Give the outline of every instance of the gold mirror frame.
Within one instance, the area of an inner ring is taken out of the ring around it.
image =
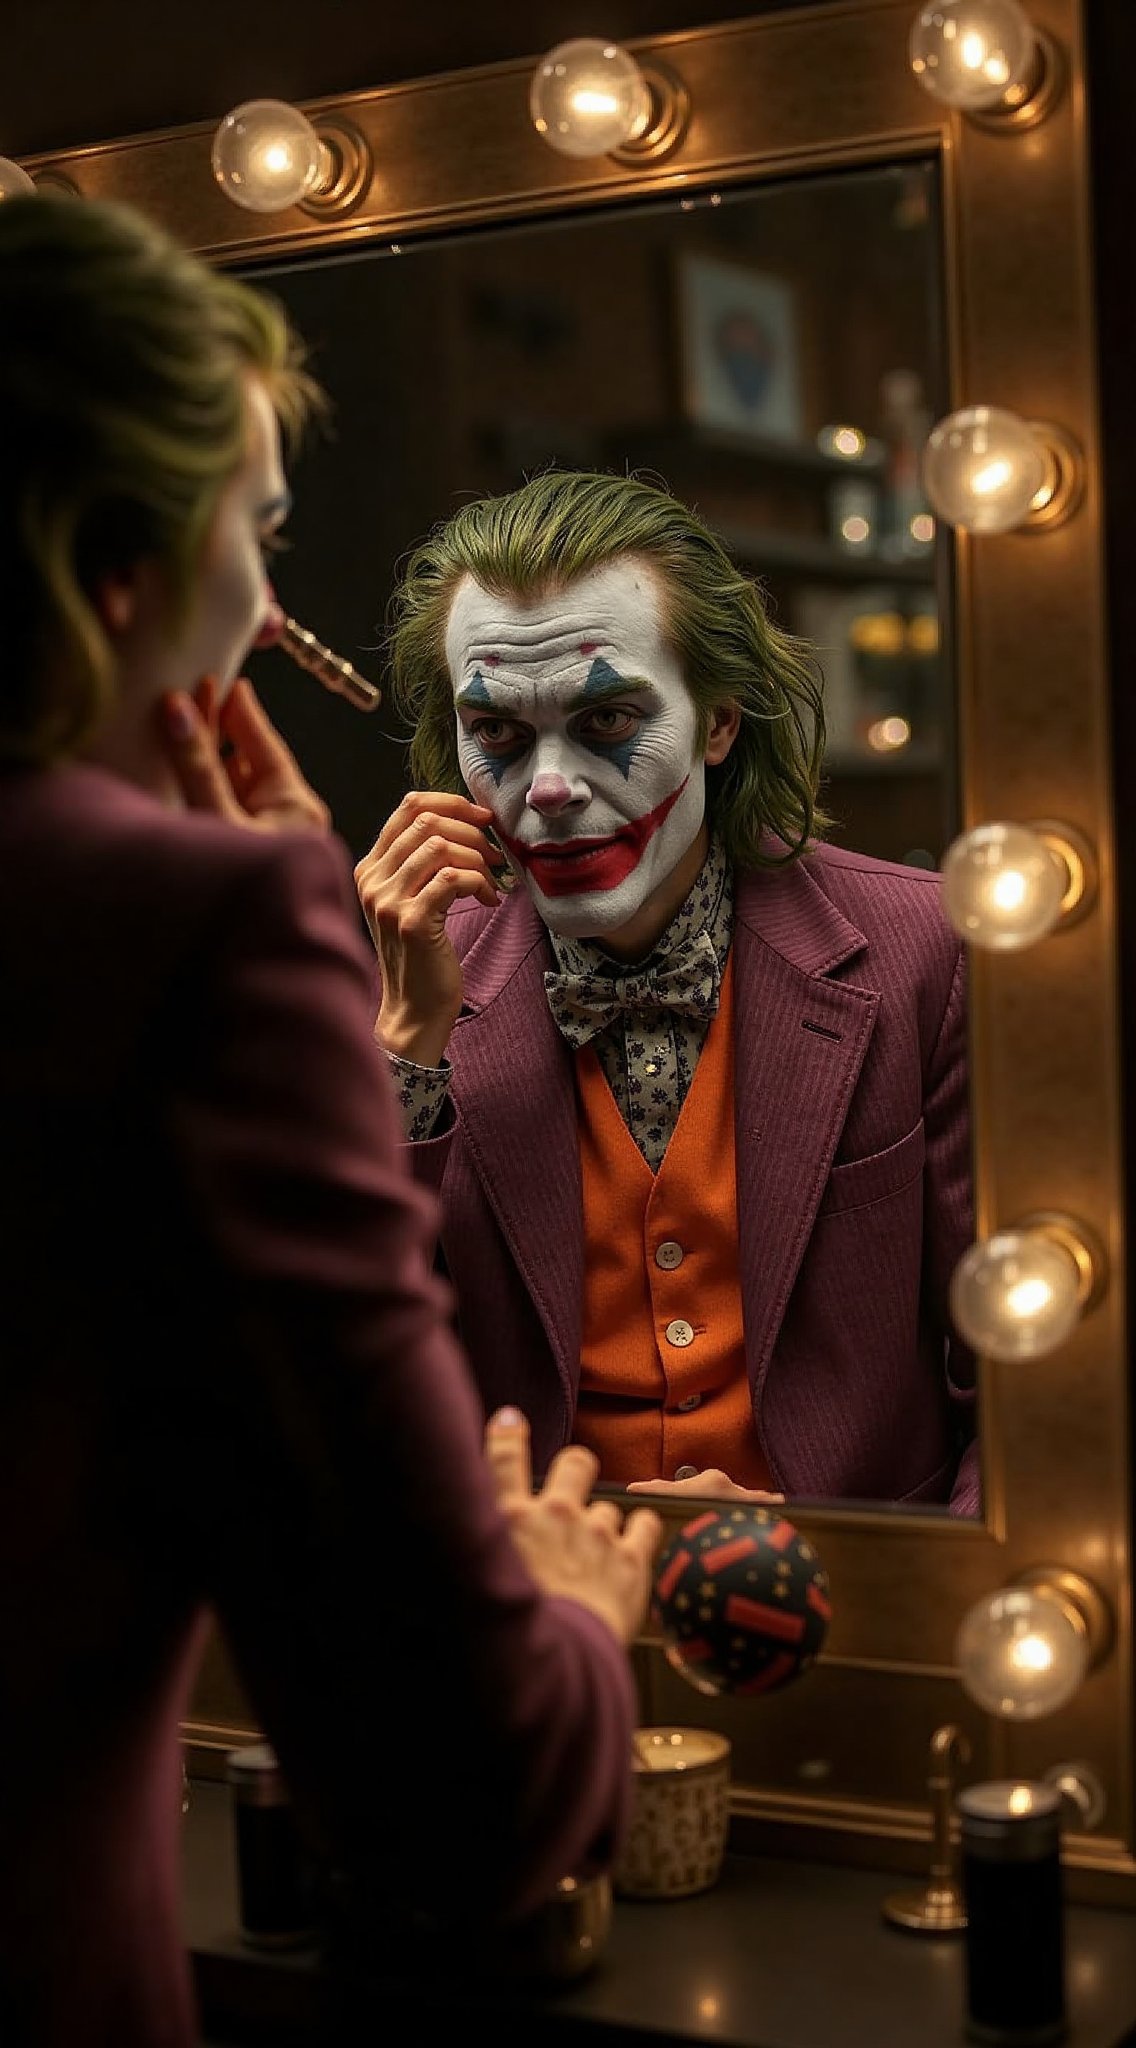
[[[851,166],[934,156],[941,168],[951,406],[987,401],[1062,427],[1085,456],[1084,493],[1066,523],[1028,533],[955,540],[956,648],[964,825],[994,818],[1059,820],[1085,835],[1097,852],[1100,885],[1088,915],[1023,954],[973,959],[972,1040],[979,1233],[1040,1211],[1081,1218],[1106,1248],[1110,1278],[1103,1298],[1058,1352],[1029,1364],[983,1364],[980,1403],[987,1517],[973,1527],[921,1515],[790,1509],[829,1571],[835,1612],[825,1653],[804,1684],[749,1704],[694,1695],[647,1639],[637,1651],[645,1721],[698,1721],[725,1729],[734,1741],[734,1820],[742,1844],[912,1870],[926,1867],[928,1743],[944,1722],[966,1727],[973,1778],[1042,1772],[1071,1757],[1090,1760],[1107,1796],[1101,1827],[1067,1841],[1070,1896],[1127,1904],[1134,1898],[1128,1431],[1114,890],[1081,0],[1028,0],[1032,20],[1061,56],[1057,101],[1035,126],[970,121],[932,101],[911,75],[906,44],[916,0],[837,0],[835,4],[631,43],[639,59],[676,73],[690,94],[689,127],[661,161],[569,160],[548,149],[528,122],[528,60],[304,104],[313,121],[352,124],[368,141],[377,167],[370,187],[346,213],[243,214],[222,195],[209,172],[210,124],[25,160],[32,176],[144,207],[187,244],[225,264],[318,251],[386,251],[433,232]],[[1116,1621],[1115,1647],[1066,1708],[1032,1724],[994,1721],[967,1701],[952,1660],[956,1626],[973,1600],[1042,1563],[1080,1572],[1100,1589]],[[202,1763],[248,1731],[247,1715],[217,1644],[210,1645],[185,1735]]]

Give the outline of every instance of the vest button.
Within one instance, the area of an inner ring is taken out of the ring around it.
[[[695,1333],[692,1326],[686,1321],[682,1319],[673,1319],[666,1327],[665,1333],[668,1343],[677,1348],[684,1348],[690,1345],[693,1341]]]
[[[684,1413],[690,1412],[700,1407],[703,1396],[699,1393],[694,1393],[677,1403],[677,1412]]]
[[[657,1266],[665,1270],[673,1270],[682,1263],[684,1256],[683,1247],[675,1240],[665,1240],[658,1245],[654,1255]]]
[[[683,1464],[675,1468],[674,1479],[680,1480],[693,1478],[697,1476],[698,1468],[691,1464]]]

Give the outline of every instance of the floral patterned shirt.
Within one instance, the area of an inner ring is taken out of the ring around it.
[[[653,1172],[658,1169],[686,1098],[710,1020],[661,1010],[656,1014],[620,1016],[591,1040],[624,1122]],[[679,945],[704,929],[710,938],[720,971],[724,970],[733,934],[733,881],[723,849],[715,838],[694,885],[649,956],[635,966],[645,970],[659,967]],[[437,1068],[423,1067],[388,1054],[408,1140],[415,1142],[431,1135],[448,1092],[451,1070],[448,1060]],[[565,938],[550,932],[549,942],[561,973],[595,975],[628,971],[629,963],[613,961],[596,942]]]

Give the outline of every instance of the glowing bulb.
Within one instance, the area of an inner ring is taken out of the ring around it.
[[[911,738],[911,726],[907,720],[897,715],[891,715],[875,721],[868,727],[866,736],[868,744],[872,749],[880,752],[893,751],[907,745]]]
[[[277,99],[245,102],[228,113],[215,132],[211,158],[214,175],[226,196],[247,210],[261,214],[285,211],[318,189],[331,172],[330,154],[313,126],[299,109]]]
[[[1073,1603],[1043,1584],[1005,1587],[973,1604],[964,1617],[956,1637],[955,1656],[964,1690],[983,1708],[1006,1719],[1029,1720],[1051,1713],[1067,1702],[1080,1687],[1089,1665],[1090,1646],[1087,1627]]]
[[[545,55],[532,76],[529,101],[533,126],[550,146],[567,156],[582,158],[605,155],[643,134],[652,116],[651,88],[632,55],[617,45],[597,39],[577,38],[559,44]]]
[[[950,1285],[950,1312],[956,1329],[978,1354],[1005,1362],[1043,1356],[1065,1341],[1080,1320],[1086,1297],[1084,1272],[1070,1246],[1040,1227],[1003,1229],[970,1246],[955,1268]]]
[[[817,444],[823,453],[838,456],[845,460],[857,460],[865,454],[867,446],[867,438],[861,429],[852,425],[838,424],[823,427],[817,434]]]
[[[856,547],[860,546],[870,538],[872,530],[869,521],[861,515],[853,514],[843,520],[840,529],[842,537],[849,546]]]
[[[1037,44],[1033,28],[1019,0],[924,0],[913,24],[909,40],[910,67],[922,86],[934,97],[965,112],[987,110],[1006,104],[1008,96],[1022,93],[1035,68]]]
[[[1047,447],[1029,423],[1006,409],[976,404],[946,416],[933,427],[924,448],[921,467],[923,488],[934,510],[948,524],[978,533],[1004,532],[1022,524],[1035,506],[1043,505],[1055,486],[1054,464]]]
[[[944,908],[957,932],[971,944],[990,951],[1018,950],[1033,944],[1053,930],[1067,907],[1072,878],[1069,864],[1041,834],[1028,825],[993,820],[958,836],[946,849],[941,866]]]
[[[37,189],[33,179],[17,162],[0,156],[0,201],[7,198],[34,194]]]

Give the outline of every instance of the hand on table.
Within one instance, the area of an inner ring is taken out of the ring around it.
[[[666,1496],[691,1496],[712,1499],[729,1499],[760,1503],[782,1503],[785,1499],[785,1494],[742,1487],[720,1468],[708,1468],[691,1476],[673,1480],[651,1479],[630,1482],[624,1490],[628,1492]]]

